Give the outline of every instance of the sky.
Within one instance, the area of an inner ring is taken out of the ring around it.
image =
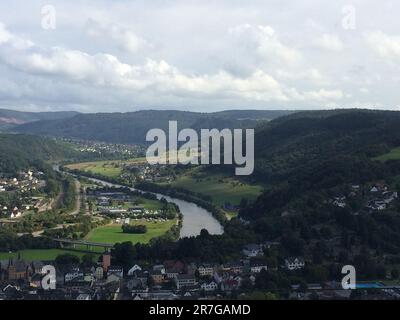
[[[84,112],[122,112],[149,109],[171,109],[207,112],[230,109],[303,109],[368,108],[400,110],[400,26],[397,15],[400,10],[400,1],[355,0],[351,1],[301,0],[294,1],[276,0],[181,0],[135,0],[86,0],[82,1],[52,0],[41,1],[1,0],[0,5],[0,108],[29,111],[49,111],[72,110]]]

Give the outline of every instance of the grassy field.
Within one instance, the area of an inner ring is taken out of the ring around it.
[[[228,202],[235,205],[239,204],[242,198],[250,200],[256,199],[262,190],[262,186],[258,185],[251,185],[235,179],[236,178],[229,177],[222,174],[215,174],[199,177],[195,174],[199,173],[197,168],[189,170],[184,174],[180,175],[177,179],[171,183],[172,186],[177,187],[181,187],[189,190],[195,192],[210,196],[212,197],[214,204],[221,206],[225,203]]]
[[[17,257],[19,253],[21,257],[24,261],[42,260],[53,260],[59,255],[67,253],[75,255],[81,257],[87,253],[78,251],[71,250],[55,249],[29,249],[27,250],[22,250],[18,252],[9,253],[5,252],[0,252],[0,260],[6,260],[12,257]]]
[[[385,154],[374,158],[374,160],[376,160],[384,162],[390,160],[399,160],[400,158],[400,146],[399,148],[395,148],[393,149],[389,152]]]
[[[88,172],[90,172],[94,174],[99,174],[103,175],[107,177],[117,177],[121,174],[122,170],[121,165],[119,161],[99,161],[95,162],[90,162],[74,164],[68,165],[67,167],[71,169],[76,169]]]
[[[134,221],[134,224],[145,224],[147,227],[147,233],[143,234],[131,234],[123,233],[120,224],[113,224],[99,227],[93,230],[87,235],[86,239],[91,241],[105,243],[111,243],[113,244],[119,242],[131,241],[133,244],[138,243],[147,243],[153,238],[158,237],[166,233],[176,222],[176,220],[170,220],[172,221],[160,222]]]
[[[141,163],[147,160],[144,158],[133,158],[135,159],[123,160],[97,161],[93,162],[87,162],[72,164],[65,166],[71,169],[75,169],[102,175],[113,178],[118,177],[122,172],[122,164],[130,164]]]

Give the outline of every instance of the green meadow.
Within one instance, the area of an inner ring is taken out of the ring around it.
[[[389,152],[380,156],[374,158],[372,159],[380,161],[384,162],[390,160],[399,160],[400,158],[400,147],[392,149],[390,152]]]
[[[234,205],[238,205],[243,197],[248,200],[254,200],[259,196],[262,191],[262,186],[250,184],[223,174],[201,174],[199,177],[199,168],[195,168],[185,172],[184,174],[179,175],[177,179],[171,183],[172,186],[184,188],[193,192],[200,193],[211,197],[214,204],[221,206],[225,203],[228,202]]]
[[[21,250],[17,252],[7,253],[9,252],[0,252],[0,260],[6,260],[10,258],[16,258],[19,254],[22,259],[26,261],[41,260],[53,260],[59,255],[68,253],[81,257],[87,253],[75,250],[57,249],[29,249],[27,250]]]
[[[161,236],[171,229],[176,223],[176,219],[168,221],[162,222],[150,222],[143,220],[136,221],[131,224],[138,224],[147,226],[147,232],[144,234],[133,234],[123,233],[120,224],[113,224],[99,227],[94,229],[86,236],[86,240],[103,243],[109,243],[114,244],[118,242],[125,242],[130,241],[134,244],[137,243],[141,243],[146,244],[152,239]]]

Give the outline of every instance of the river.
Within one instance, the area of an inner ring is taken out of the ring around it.
[[[182,227],[180,231],[180,238],[199,235],[202,229],[206,229],[211,234],[223,234],[223,228],[221,224],[216,220],[210,212],[200,207],[193,203],[156,193],[152,193],[157,196],[158,199],[164,198],[168,201],[177,204],[183,216]],[[99,179],[82,176],[92,181],[106,186],[119,187],[127,187],[118,184],[112,183]],[[133,191],[137,190],[143,192],[134,188],[129,188]],[[59,169],[55,167],[56,170]]]

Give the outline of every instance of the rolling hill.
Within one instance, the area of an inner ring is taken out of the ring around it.
[[[51,112],[24,112],[5,109],[0,109],[0,130],[4,130],[12,128],[19,125],[36,121],[45,120],[53,120],[60,119],[69,118],[78,114],[78,112],[71,111]]]
[[[226,111],[214,113],[202,113],[179,111],[159,111],[150,110],[146,111],[142,111],[123,113],[112,113],[78,114],[71,118],[54,120],[44,120],[23,124],[11,129],[17,132],[51,136],[100,141],[116,143],[145,143],[145,137],[148,130],[155,128],[160,128],[166,130],[168,127],[168,121],[173,120],[178,121],[179,129],[188,128],[198,129],[203,128],[237,128],[254,127],[259,125],[260,120],[270,120],[293,112],[287,111]]]

